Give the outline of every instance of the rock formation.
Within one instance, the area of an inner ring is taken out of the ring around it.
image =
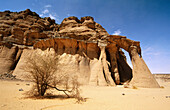
[[[60,73],[65,71],[71,74],[78,74],[79,80],[82,84],[101,85],[108,85],[113,86],[125,83],[129,83],[135,86],[144,87],[160,87],[156,81],[147,67],[147,66],[143,60],[141,54],[140,42],[128,39],[124,36],[116,35],[109,35],[105,29],[99,24],[95,22],[93,18],[89,16],[80,18],[80,20],[76,17],[69,17],[64,19],[61,24],[56,24],[55,21],[48,17],[46,18],[42,18],[37,14],[28,9],[20,12],[9,12],[11,11],[0,12],[0,74],[9,73],[7,72],[13,71],[13,76],[14,74],[18,78],[24,79],[23,75],[27,73],[21,69],[26,65],[25,61],[29,54],[34,54],[34,52],[39,52],[43,54],[54,53],[59,56],[60,68]],[[129,54],[131,58],[133,66],[133,71],[129,66],[126,61],[126,57],[121,49],[126,50]]]
[[[158,84],[156,80],[155,80],[153,75],[151,74],[147,74],[151,72],[150,71],[146,64],[145,63],[143,59],[138,56],[137,52],[136,48],[137,49],[135,46],[131,46],[131,57],[133,68],[133,77],[131,82],[130,82],[133,86],[142,87],[158,87]]]

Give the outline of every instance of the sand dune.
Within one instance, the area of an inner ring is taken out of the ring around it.
[[[167,82],[159,81],[160,85],[164,85],[164,88],[155,89],[147,88],[142,88],[134,89],[124,88],[121,86],[113,87],[109,87],[83,86],[82,89],[82,96],[87,99],[87,101],[80,104],[76,103],[76,100],[74,99],[55,98],[51,99],[35,99],[25,98],[25,97],[24,93],[30,89],[32,84],[30,82],[14,81],[10,81],[0,80],[0,110],[69,110],[121,110],[170,110],[170,82]],[[55,92],[55,94],[60,94],[62,93]],[[19,91],[22,87],[23,91]]]

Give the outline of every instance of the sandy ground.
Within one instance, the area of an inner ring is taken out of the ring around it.
[[[82,88],[82,96],[87,99],[87,101],[80,104],[76,103],[76,100],[74,99],[55,98],[51,99],[35,99],[25,98],[25,97],[24,93],[30,89],[32,85],[30,82],[12,81],[10,81],[0,80],[0,110],[170,110],[170,82],[161,82],[159,81],[161,86],[164,86],[164,88],[153,89],[149,88],[146,89],[142,88],[135,89],[123,88],[122,86],[112,87],[105,87],[83,86]],[[22,87],[23,91],[19,91]]]

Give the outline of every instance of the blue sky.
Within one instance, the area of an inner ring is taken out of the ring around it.
[[[0,11],[10,10],[11,11],[22,11],[28,8],[38,13],[41,17],[45,17],[49,16],[54,19],[59,25],[63,19],[69,16],[76,16],[80,18],[84,16],[90,16],[94,17],[95,21],[100,24],[106,29],[109,34],[118,34],[123,35],[132,40],[140,41],[141,43],[143,57],[145,61],[149,67],[152,73],[170,73],[170,0],[0,0]]]

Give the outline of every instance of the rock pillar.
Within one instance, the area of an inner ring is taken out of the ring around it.
[[[105,48],[107,45],[107,43],[99,42],[98,45],[99,48],[100,46],[100,52],[101,50],[99,60],[95,59],[91,61],[90,65],[91,71],[90,81],[89,84],[92,85],[103,85],[116,86],[115,82],[114,81],[111,76],[111,72],[109,70],[109,65],[110,65],[106,58],[106,55]]]
[[[94,85],[97,86],[95,85],[106,86],[107,84],[107,83],[104,77],[102,65],[101,60],[93,59],[95,60],[90,61],[90,71],[91,73],[89,83],[90,85]]]
[[[131,59],[133,67],[133,72],[132,70],[133,75],[132,79],[130,83],[133,86],[139,87],[150,88],[157,88],[161,87],[159,85],[152,74],[151,73],[149,69],[142,58],[138,56],[140,55],[137,52],[137,47],[135,46],[131,46],[131,52],[130,50]]]
[[[105,46],[100,46],[101,52],[99,60],[101,61],[103,70],[104,73],[103,73],[105,77],[107,84],[111,86],[116,86],[116,85],[114,81],[111,76],[111,71],[110,73],[108,65],[110,65],[108,61],[107,62],[106,57]]]
[[[112,77],[114,78],[115,82],[117,85],[120,84],[120,78],[118,70],[117,57],[117,51],[118,53],[117,49],[118,50],[115,43],[111,43],[113,44],[110,44],[106,46],[107,56],[111,65],[111,67],[110,65],[111,69]]]

